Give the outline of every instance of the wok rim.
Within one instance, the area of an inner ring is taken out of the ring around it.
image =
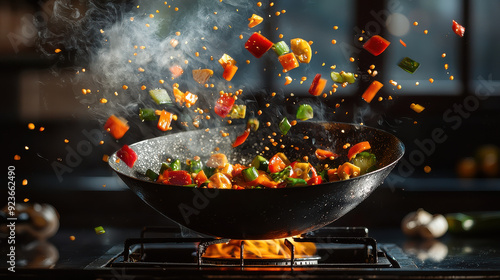
[[[230,189],[218,189],[218,191],[228,192],[233,191],[266,191],[270,190],[275,191],[286,189],[302,189],[314,187],[315,188],[329,186],[353,180],[367,176],[392,167],[398,163],[405,154],[405,145],[398,137],[382,129],[358,124],[342,122],[338,122],[316,121],[317,124],[337,124],[351,126],[358,128],[363,128],[377,131],[395,138],[401,147],[401,154],[389,164],[375,170],[356,177],[350,178],[346,180],[342,180],[324,183],[317,185],[310,185],[293,187],[277,188],[249,189],[242,189],[238,190]],[[118,148],[110,157],[108,164],[119,176],[123,176],[135,180],[161,186],[166,186],[175,188],[190,189],[194,188],[180,185],[168,185],[152,181],[143,180],[139,178],[127,175],[114,167],[112,158],[118,158],[117,156]],[[173,133],[164,135],[142,140],[128,145],[132,150],[134,146],[136,146],[152,140],[164,137],[173,136]],[[196,130],[189,130],[192,131],[197,131],[205,129],[200,129]]]

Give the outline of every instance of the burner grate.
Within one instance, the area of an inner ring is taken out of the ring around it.
[[[125,241],[123,251],[120,257],[107,264],[112,267],[163,267],[167,266],[214,267],[261,267],[287,267],[291,269],[298,267],[368,267],[375,268],[398,267],[392,258],[388,258],[385,253],[379,247],[375,239],[368,236],[368,230],[364,228],[325,228],[296,237],[284,239],[284,243],[288,251],[289,257],[266,259],[244,257],[246,240],[239,243],[240,251],[239,256],[231,258],[222,258],[205,256],[205,252],[209,246],[217,244],[228,243],[231,239],[220,239],[202,236],[183,237],[179,229],[164,227],[145,227],[141,233],[140,238],[130,238]],[[294,243],[303,242],[313,242],[317,248],[317,253],[313,256],[296,256],[295,247]],[[145,237],[146,235],[155,235],[155,237]],[[160,235],[169,237],[156,237]]]

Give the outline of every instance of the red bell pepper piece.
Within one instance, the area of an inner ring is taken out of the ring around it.
[[[283,160],[279,155],[280,154],[276,154],[269,160],[269,164],[268,166],[270,173],[274,173],[282,171],[286,166],[286,164]]]
[[[322,183],[322,177],[320,176],[317,176],[310,178],[307,182],[308,185],[318,185]]]
[[[368,141],[365,141],[358,143],[350,148],[347,155],[349,160],[350,160],[356,156],[357,154],[366,150],[371,149],[371,147]]]
[[[248,137],[250,133],[250,128],[248,128],[242,133],[244,134],[239,135],[235,140],[235,141],[232,145],[232,147],[236,147],[240,145],[245,142]]]
[[[330,151],[321,149],[317,149],[315,152],[315,156],[320,160],[329,159],[334,159],[338,157],[338,154],[336,154]]]
[[[175,171],[170,171],[166,170],[163,174],[163,184],[172,185],[180,185],[180,186],[184,185],[188,185],[192,184],[192,181],[191,176],[188,172],[183,170]]]
[[[326,85],[327,80],[321,78],[321,74],[316,74],[309,89],[309,93],[312,95],[317,96],[321,95]]]
[[[117,151],[117,157],[121,159],[128,167],[132,168],[134,165],[138,157],[134,150],[132,150],[127,144],[123,145],[121,149]]]
[[[362,47],[375,56],[377,56],[384,52],[386,48],[390,45],[390,42],[378,35],[374,35],[376,36],[371,37]]]
[[[270,49],[273,45],[273,43],[265,37],[259,33],[253,33],[250,37],[245,44],[245,49],[246,49],[253,55],[257,58],[259,58]]]
[[[463,37],[465,32],[465,28],[462,25],[458,24],[454,19],[453,21],[452,28],[455,34],[456,34],[461,37]]]
[[[224,118],[228,115],[234,105],[235,99],[232,97],[224,95],[225,96],[222,96],[218,99],[214,108],[215,113],[221,117]]]

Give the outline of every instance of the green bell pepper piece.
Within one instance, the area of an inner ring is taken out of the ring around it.
[[[157,115],[155,113],[155,109],[149,108],[141,108],[139,112],[139,116],[142,121],[154,121],[158,119]]]
[[[313,118],[314,114],[312,106],[308,104],[301,104],[298,109],[296,113],[296,118],[303,121]]]
[[[159,105],[161,104],[172,103],[172,101],[170,97],[165,89],[153,89],[149,91],[149,93],[152,99]]]
[[[413,74],[419,67],[420,65],[421,64],[413,60],[408,57],[406,57],[397,65],[401,68],[407,72]]]
[[[286,117],[284,117],[279,124],[279,128],[282,134],[282,135],[286,135],[290,129],[291,128],[291,124],[290,123]]]
[[[269,161],[265,158],[262,156],[258,155],[252,160],[251,165],[251,166],[255,167],[258,170],[267,171],[268,169]]]

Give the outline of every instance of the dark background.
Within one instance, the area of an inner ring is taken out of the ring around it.
[[[492,11],[500,4],[494,1],[444,1],[438,5],[431,1],[287,1],[269,9],[269,13],[284,9],[288,15],[266,20],[261,30],[273,41],[278,41],[278,34],[288,32],[314,40],[313,49],[325,57],[331,50],[332,60],[323,67],[320,62],[308,66],[307,71],[329,73],[328,64],[336,64],[339,70],[345,69],[359,73],[363,77],[355,86],[339,90],[336,96],[324,100],[324,118],[331,121],[360,122],[390,131],[402,140],[406,147],[405,160],[415,169],[409,172],[399,165],[385,184],[357,208],[336,223],[340,225],[395,226],[406,213],[421,207],[432,213],[486,210],[500,210],[497,202],[500,194],[498,158],[500,92],[497,79],[500,75],[497,65],[500,59],[495,21],[499,21]],[[74,97],[74,88],[64,81],[65,68],[74,69],[76,61],[69,55],[63,63],[42,56],[36,42],[36,32],[27,29],[30,25],[25,21],[45,8],[36,1],[2,1],[0,5],[1,35],[0,47],[1,123],[4,147],[2,154],[3,166],[16,166],[17,198],[19,202],[26,198],[31,202],[45,202],[53,204],[61,214],[61,224],[94,228],[97,224],[137,226],[161,224],[169,222],[145,205],[121,183],[102,159],[102,154],[110,154],[122,144],[141,140],[145,135],[131,134],[117,142],[108,141],[103,145],[96,146],[60,179],[54,170],[54,162],[67,163],[69,151],[87,138],[82,131],[102,130],[102,120],[94,118]],[[331,48],[331,38],[354,46],[360,35],[369,36],[379,34],[391,40],[391,49],[375,58],[365,51],[357,52],[355,64],[347,62],[341,50]],[[369,112],[359,115],[354,112],[367,107],[359,97],[372,79],[364,71],[373,63],[380,72],[376,79],[386,84],[379,94],[385,102],[372,102]],[[390,33],[374,15],[383,15],[398,3],[400,13],[408,17],[410,28],[408,35],[396,36]],[[261,86],[271,91],[280,91],[284,80],[276,78],[280,70],[268,56],[256,62],[271,70],[262,74]],[[413,57],[423,65],[413,76],[400,73],[394,62],[400,60],[402,55]],[[340,26],[339,32],[326,34],[310,29],[286,30],[298,22],[304,26],[326,25],[331,31],[334,25]],[[417,142],[429,143],[435,129],[441,129],[447,137],[446,141],[422,148]],[[473,158],[477,165],[469,175],[457,171],[460,161],[467,157]],[[310,100],[306,93],[309,82],[299,85],[286,89],[297,94],[297,100]],[[454,18],[466,27],[466,35],[461,39],[451,31],[451,22]],[[408,108],[412,102],[426,106],[425,112],[417,114]],[[387,82],[391,79],[402,81],[403,89],[397,90]],[[252,98],[259,102],[266,103],[261,92],[255,92]],[[161,134],[152,128],[145,134],[148,138]],[[124,11],[133,9],[135,2],[124,3]],[[484,146],[490,147],[485,156],[478,156]],[[342,106],[333,114],[331,109],[342,100]],[[408,44],[407,49],[398,44],[400,37]],[[136,122],[131,122],[132,130],[141,131]],[[35,123],[36,130],[27,129],[28,123]],[[439,65],[442,69],[428,68],[424,65]],[[363,35],[355,32],[370,26]],[[433,86],[427,81],[431,76],[436,80]],[[426,38],[421,35],[424,29],[430,30]],[[443,70],[444,62],[450,65],[449,71]],[[430,173],[424,172],[424,166],[432,167]],[[488,95],[483,99],[477,96],[477,92]],[[16,154],[21,156],[21,161],[13,161]],[[20,185],[23,179],[29,180],[26,186]],[[416,160],[419,155],[424,155],[422,162]],[[442,53],[447,53],[447,59],[440,58]],[[53,70],[55,65],[59,71],[55,76]],[[489,158],[484,164],[478,159]],[[456,77],[453,81],[448,80],[449,75]],[[420,22],[417,27],[413,26],[414,21]],[[294,111],[290,106],[285,112]]]

